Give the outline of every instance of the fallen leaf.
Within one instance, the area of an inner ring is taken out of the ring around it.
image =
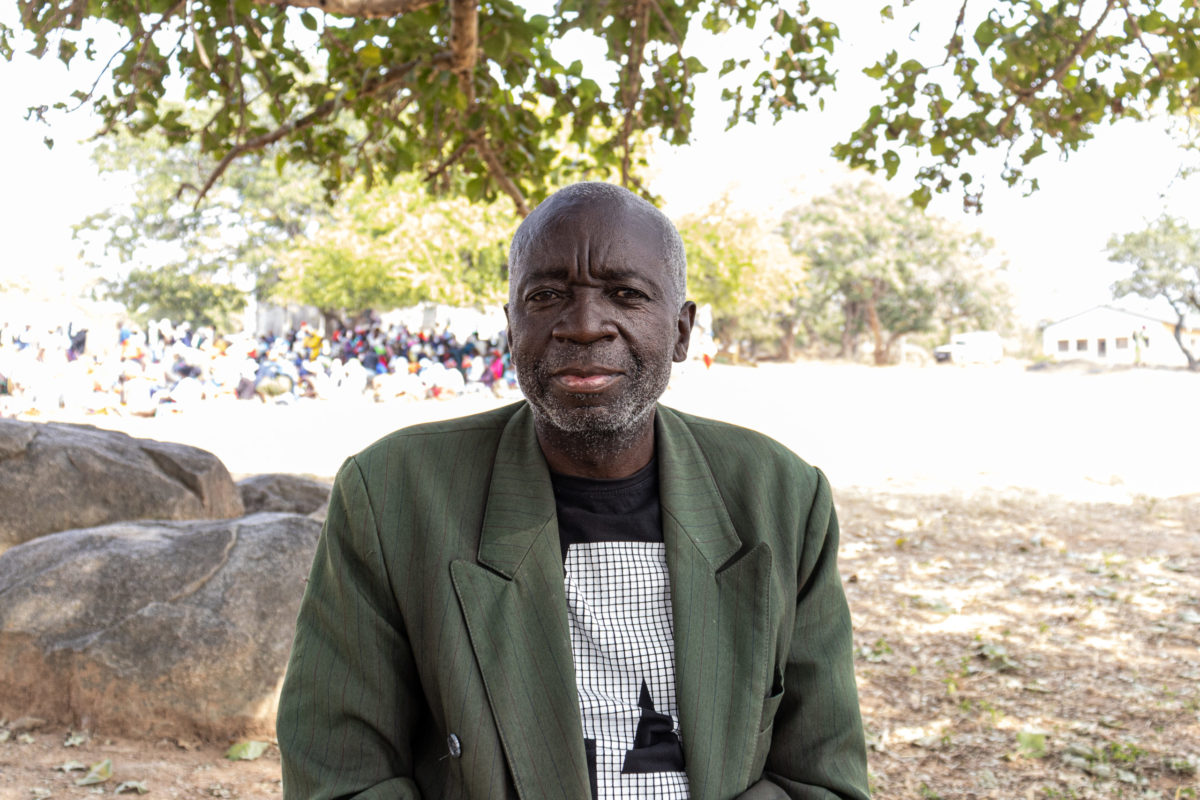
[[[236,742],[226,753],[224,757],[230,760],[254,760],[260,757],[269,747],[269,743],[260,741],[251,741]]]
[[[64,763],[58,766],[54,767],[54,770],[63,772],[78,771],[86,771],[89,767],[82,762],[73,760]]]
[[[87,734],[82,732],[69,731],[66,739],[63,744],[64,747],[76,747],[87,743],[89,738]]]
[[[33,799],[34,800],[46,800],[52,796],[52,793],[50,789],[45,787],[34,787],[29,790]]]
[[[31,735],[27,733],[22,733],[18,735],[17,739],[20,743],[27,744],[31,744],[35,742],[35,738]]]
[[[119,784],[114,790],[114,794],[119,794],[129,792],[133,792],[139,794],[145,794],[149,792],[144,781],[126,781]]]
[[[75,781],[76,785],[82,786],[102,783],[110,779],[112,774],[112,763],[111,759],[103,759],[105,760],[92,765],[87,775]]]
[[[0,743],[6,742],[10,738],[11,734],[10,730],[4,729],[0,729]]]

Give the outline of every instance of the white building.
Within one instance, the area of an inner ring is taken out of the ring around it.
[[[1042,334],[1043,354],[1055,360],[1079,359],[1108,364],[1139,364],[1170,366],[1187,366],[1187,361],[1174,338],[1174,322],[1110,306],[1098,306],[1047,325]],[[1193,354],[1200,355],[1200,328],[1186,326],[1182,332],[1183,342]]]

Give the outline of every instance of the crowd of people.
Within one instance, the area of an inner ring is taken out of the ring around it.
[[[375,322],[324,330],[304,322],[280,335],[223,334],[210,327],[160,320],[141,327],[126,321],[100,337],[73,325],[49,328],[0,322],[0,414],[9,415],[67,408],[88,412],[112,412],[152,415],[164,407],[180,408],[195,402],[221,398],[286,403],[302,398],[371,398],[375,400],[447,398],[471,392],[517,393],[516,384],[503,331],[486,338],[475,331],[461,340],[448,326],[412,331],[404,325]]]

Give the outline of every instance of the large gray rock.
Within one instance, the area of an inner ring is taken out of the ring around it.
[[[308,514],[322,510],[327,506],[331,492],[330,484],[294,475],[279,473],[272,473],[248,477],[237,483],[246,513],[272,511]]]
[[[260,514],[229,521],[135,522],[51,534],[0,553],[0,718],[32,715],[62,724],[117,733],[209,739],[271,733],[300,600],[320,530],[320,523],[298,514]]]
[[[240,493],[224,465],[211,453],[185,445],[134,438],[126,434],[85,425],[38,423],[0,419],[0,544],[0,550],[48,533],[127,520],[152,519],[169,520],[231,518],[244,514]]]

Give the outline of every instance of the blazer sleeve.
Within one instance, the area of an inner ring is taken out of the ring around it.
[[[391,588],[381,551],[378,528],[360,466],[351,457],[339,471],[298,616],[293,646],[282,689],[277,720],[277,736],[281,754],[284,797],[311,800],[342,798],[389,798],[407,800],[420,797],[413,775],[412,740],[423,703],[414,659]]]
[[[808,800],[866,800],[869,796],[865,741],[855,681],[850,613],[837,567],[838,525],[827,478],[817,470],[817,482],[800,552],[795,622],[783,678],[783,695],[773,723],[772,741],[763,778],[782,789],[785,797]],[[765,786],[749,797],[775,797]]]

